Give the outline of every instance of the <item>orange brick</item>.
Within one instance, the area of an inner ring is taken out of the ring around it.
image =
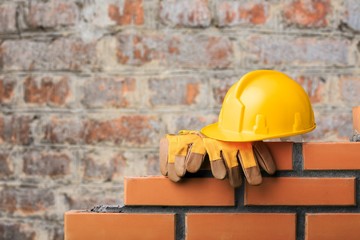
[[[360,106],[355,106],[357,107],[353,107],[352,111],[353,121],[353,130],[354,130],[358,133],[360,133]]]
[[[355,205],[355,178],[305,178],[283,177],[279,177],[277,178],[264,178],[262,184],[258,186],[252,186],[247,184],[245,188],[245,205],[300,205],[304,206],[309,205]]]
[[[193,240],[204,239],[208,240],[215,239],[213,240],[222,239],[243,239],[260,240],[264,239],[271,240],[287,239],[286,240],[296,239],[296,219],[295,214],[289,213],[280,214],[272,213],[201,213],[197,214],[186,214],[186,240]]]
[[[360,240],[360,214],[356,213],[319,213],[317,214],[306,214],[306,240],[337,240],[341,239],[352,240]]]
[[[164,177],[135,177],[133,178],[125,178],[124,187],[125,185],[124,192],[125,197],[124,201],[125,205],[151,205],[174,206],[234,206],[235,202],[235,196],[234,189],[229,184],[228,180],[219,180],[212,178],[197,178],[185,179],[179,183],[175,183]]]
[[[360,170],[360,142],[345,142],[341,143],[304,143],[303,146],[304,170]]]
[[[111,213],[97,213],[74,211],[65,212],[64,223],[64,228],[65,240],[79,240],[118,239],[165,239],[175,239],[175,214],[147,214]]]
[[[267,146],[268,146],[276,164],[277,170],[292,170],[293,168],[292,154],[293,152],[293,143],[291,142],[266,142]]]

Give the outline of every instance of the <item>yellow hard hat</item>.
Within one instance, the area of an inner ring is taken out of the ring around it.
[[[313,110],[308,95],[300,85],[292,79],[283,73],[272,70],[256,70],[246,74],[228,90],[223,102],[219,117],[218,122],[204,127],[200,132],[208,137],[223,141],[242,142],[255,141],[273,138],[285,137],[302,134],[311,131],[316,127]]]

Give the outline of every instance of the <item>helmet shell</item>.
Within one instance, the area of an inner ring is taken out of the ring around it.
[[[218,122],[204,127],[200,132],[208,137],[224,141],[243,142],[253,141],[297,135],[312,131],[316,127],[313,110],[308,95],[298,83],[283,73],[272,70],[257,70],[248,73],[245,75],[229,89],[224,99],[222,107],[219,116]]]

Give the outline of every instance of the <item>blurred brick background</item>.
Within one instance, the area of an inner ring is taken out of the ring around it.
[[[0,5],[0,194],[0,239],[63,239],[63,213],[70,209],[87,209],[96,204],[122,204],[123,176],[159,174],[157,146],[161,134],[186,128],[197,129],[216,120],[224,96],[229,86],[245,73],[253,69],[268,68],[284,71],[301,83],[308,93],[315,109],[318,126],[316,131],[306,136],[307,141],[346,141],[352,134],[351,106],[359,105],[360,77],[360,0],[257,0],[253,1],[185,0],[51,0],[47,1],[33,0],[1,0]]]

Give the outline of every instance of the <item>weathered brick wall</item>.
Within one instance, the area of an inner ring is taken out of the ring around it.
[[[308,92],[315,110],[318,127],[315,132],[307,136],[306,140],[343,140],[351,137],[351,107],[359,104],[357,94],[360,89],[359,66],[360,18],[360,2],[356,0],[317,0],[309,1],[291,0],[251,1],[185,0],[181,1],[157,0],[79,0],[75,1],[55,0],[46,1],[2,0],[0,4],[0,143],[0,236],[6,239],[62,239],[63,212],[69,209],[85,209],[97,204],[122,204],[123,176],[158,174],[158,139],[163,134],[185,128],[197,129],[216,120],[223,98],[229,86],[245,73],[257,68],[274,68],[285,72],[300,82]]]

